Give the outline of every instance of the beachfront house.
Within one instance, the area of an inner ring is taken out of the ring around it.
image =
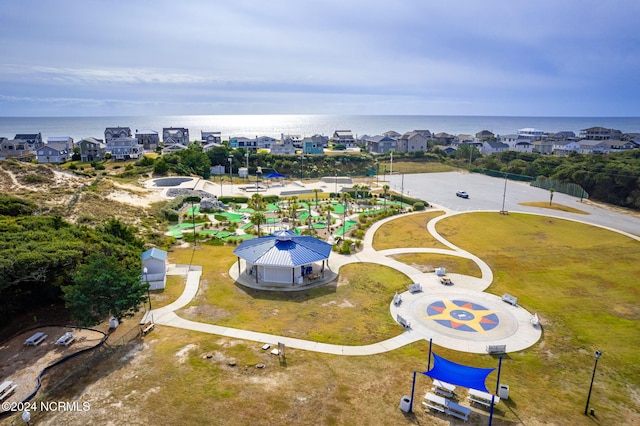
[[[0,160],[15,159],[22,161],[31,161],[36,158],[36,152],[26,140],[20,139],[14,139],[0,138]]]
[[[282,135],[280,140],[273,144],[270,149],[271,154],[282,155],[292,155],[296,153],[296,149],[293,143],[292,138],[286,137]]]
[[[20,140],[25,142],[30,150],[34,151],[38,148],[44,145],[43,139],[42,138],[41,133],[33,134],[16,134],[13,140]]]
[[[365,135],[360,138],[360,143],[365,145],[367,149],[370,153],[377,154],[381,154],[393,151],[397,151],[398,141],[388,136],[381,135],[369,136]]]
[[[580,130],[579,137],[580,139],[595,140],[622,139],[622,132],[619,130],[606,128],[598,126]]]
[[[106,152],[106,144],[101,140],[91,137],[87,137],[78,142],[78,146],[80,150],[81,160],[83,162],[88,162],[99,161],[104,160]]]
[[[142,147],[138,146],[138,142],[135,138],[129,137],[121,137],[117,138],[112,138],[106,142],[106,152],[110,154],[112,159],[121,160],[138,159],[142,151]]]
[[[542,140],[534,141],[532,144],[532,152],[534,152],[544,154],[552,154],[553,152],[553,145],[554,143],[548,139],[544,139],[546,140]]]
[[[163,128],[163,144],[165,147],[169,145],[177,144],[181,144],[187,146],[189,145],[189,130],[185,128],[177,128],[172,127],[168,128]]]
[[[146,151],[154,151],[158,147],[160,143],[159,136],[158,132],[153,130],[140,130],[136,129],[135,138],[140,146]]]
[[[405,133],[398,138],[397,149],[398,152],[406,152],[427,151],[427,147],[428,137],[422,132],[414,130],[415,131],[407,132]],[[427,129],[428,134],[430,135],[430,133]]]
[[[489,155],[509,150],[509,145],[495,140],[485,140],[482,144],[481,153],[485,155]]]
[[[201,131],[201,137],[202,145],[204,146],[208,144],[215,144],[219,145],[222,143],[221,132],[217,131]]]
[[[351,130],[336,130],[330,140],[330,141],[332,147],[340,147],[344,146],[346,148],[352,148],[356,147],[356,141]]]
[[[579,141],[555,141],[553,145],[553,154],[560,156],[564,156],[569,154],[572,152],[577,152],[580,148]]]
[[[72,150],[72,145],[67,141],[60,141],[54,140],[49,142],[36,150],[37,159],[39,163],[63,163],[70,160],[73,153]]]
[[[110,140],[120,138],[129,138],[132,136],[130,127],[107,127],[104,133],[105,137],[105,141],[107,144]]]
[[[305,137],[302,141],[302,148],[304,154],[324,154],[324,147],[327,142],[325,138],[317,134],[310,137]]]
[[[483,142],[489,140],[496,140],[496,135],[492,132],[488,130],[483,130],[475,134],[475,141],[479,142]]]
[[[443,145],[451,145],[454,141],[457,138],[453,135],[445,132],[440,132],[432,135],[432,140],[433,140],[437,143]]]

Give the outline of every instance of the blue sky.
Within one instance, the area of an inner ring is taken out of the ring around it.
[[[640,30],[636,21],[640,15],[640,0],[567,0],[559,1],[469,0],[445,1],[275,0],[194,1],[142,0],[123,2],[100,0],[22,0],[0,2],[0,116],[78,116],[192,114],[397,114],[549,116],[640,116]]]

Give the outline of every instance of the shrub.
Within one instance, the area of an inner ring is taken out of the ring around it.
[[[416,211],[420,211],[425,210],[425,204],[422,202],[417,202],[413,204],[413,209]]]

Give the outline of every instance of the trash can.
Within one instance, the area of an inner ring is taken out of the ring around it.
[[[500,384],[499,386],[499,390],[498,395],[501,399],[505,399],[505,400],[509,398],[509,386],[505,384]]]
[[[400,402],[400,410],[406,413],[409,413],[411,410],[411,400],[407,395],[403,396]]]

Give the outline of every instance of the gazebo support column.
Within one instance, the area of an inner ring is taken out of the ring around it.
[[[238,265],[238,273],[240,277],[241,271],[240,262],[240,258],[238,255],[237,259]],[[246,267],[246,261],[245,263],[245,269]]]

